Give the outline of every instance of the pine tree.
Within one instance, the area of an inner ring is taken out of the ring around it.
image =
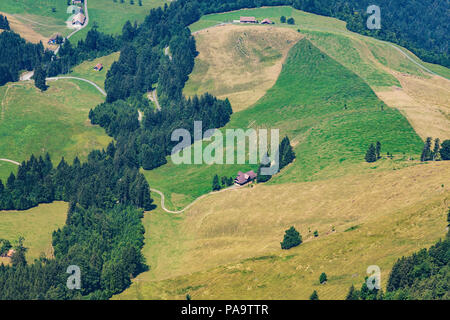
[[[438,138],[436,138],[434,142],[433,155],[433,161],[440,161],[441,159],[440,152],[440,139]]]
[[[290,163],[295,159],[295,154],[291,145],[289,139],[286,135],[281,142],[279,148],[280,165],[279,170],[280,170]]]
[[[442,160],[450,160],[450,140],[444,140],[442,144],[440,150],[440,155]]]
[[[42,91],[46,91],[48,87],[46,84],[46,71],[44,70],[39,66],[35,69],[34,76],[35,86]]]
[[[327,282],[327,277],[326,273],[321,273],[320,278],[319,276],[319,280],[320,284],[322,284],[326,282]]]
[[[316,290],[314,290],[309,299],[310,300],[319,300],[319,297]]]
[[[284,237],[283,241],[279,244],[281,244],[281,248],[286,250],[299,245],[302,243],[302,238],[299,232],[292,226],[287,230],[286,229]]]
[[[432,159],[432,157],[431,152],[432,154],[431,148],[431,144],[432,138],[430,137],[429,136],[426,140],[421,156],[421,161],[427,161]]]
[[[346,297],[346,300],[359,300],[359,296],[357,290],[355,290],[355,288],[353,284],[352,284]]]
[[[377,159],[380,159],[381,157],[381,144],[378,140],[376,143],[376,155]]]
[[[371,144],[368,149],[366,153],[365,158],[366,162],[371,163],[377,161],[376,150],[373,144]]]
[[[212,188],[213,191],[217,191],[221,189],[220,183],[219,182],[219,178],[217,174],[216,174],[213,179]]]

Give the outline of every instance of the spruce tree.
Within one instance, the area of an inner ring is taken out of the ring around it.
[[[380,159],[381,157],[381,144],[378,140],[376,143],[376,155],[377,159]]]
[[[319,297],[316,290],[314,290],[309,299],[310,300],[319,300]]]
[[[326,282],[327,282],[327,277],[326,273],[321,273],[320,278],[319,276],[319,280],[320,284],[322,284]]]
[[[439,152],[442,160],[450,160],[450,140],[444,140],[442,144]]]
[[[431,137],[428,137],[426,140],[421,156],[421,161],[427,161],[432,159],[431,143],[432,139]]]
[[[48,87],[46,84],[46,71],[44,70],[39,66],[35,69],[34,76],[35,86],[42,91],[46,91]]]
[[[302,243],[302,238],[299,232],[292,226],[287,230],[286,229],[284,237],[283,241],[279,244],[281,244],[281,248],[286,250],[299,245]]]
[[[377,161],[376,150],[373,144],[371,144],[368,149],[366,153],[365,158],[366,162],[371,163]]]
[[[352,284],[346,297],[346,300],[359,300],[358,293],[357,289],[356,291],[354,285]]]
[[[216,174],[213,179],[212,185],[212,189],[213,191],[217,191],[221,189],[221,185],[220,184],[218,175]]]
[[[440,139],[438,138],[436,138],[434,142],[433,155],[433,161],[439,161],[441,160],[440,151]]]

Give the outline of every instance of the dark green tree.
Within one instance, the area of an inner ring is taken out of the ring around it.
[[[439,152],[442,160],[450,160],[450,140],[447,140],[443,141]]]
[[[427,161],[432,160],[432,153],[431,148],[432,138],[430,137],[428,137],[425,142],[421,156],[421,161]]]
[[[286,23],[286,17],[285,16],[281,16],[280,18],[280,22],[282,23]]]
[[[376,155],[377,159],[380,159],[381,157],[381,144],[378,140],[376,143]]]
[[[290,25],[294,25],[295,23],[295,22],[294,18],[290,17],[291,18],[287,19],[287,23]]]
[[[359,296],[358,292],[355,288],[353,284],[352,284],[346,297],[346,300],[359,300]]]
[[[316,290],[314,290],[309,299],[310,300],[319,300],[319,297]]]
[[[45,70],[43,70],[39,65],[35,70],[33,78],[34,77],[35,86],[42,91],[46,91],[48,87],[46,84],[46,79],[47,75]]]
[[[212,189],[213,191],[217,191],[221,189],[221,185],[220,184],[218,175],[216,174],[213,179],[212,185]]]
[[[434,142],[434,146],[432,154],[433,161],[439,161],[441,160],[440,149],[440,139],[438,138],[436,138]]]
[[[27,264],[25,254],[27,250],[28,249],[24,247],[23,243],[24,239],[23,237],[19,237],[18,241],[18,245],[15,247],[15,251],[11,258],[11,262],[14,267],[22,266],[26,266]]]
[[[373,144],[370,144],[370,145],[366,153],[365,158],[366,162],[371,163],[376,161],[377,159],[376,150]]]
[[[286,250],[299,245],[302,243],[302,238],[299,232],[292,226],[287,230],[286,229],[284,237],[283,241],[279,244],[281,244],[281,248]]]
[[[326,282],[327,282],[327,277],[326,273],[323,272],[323,274],[322,272],[319,278],[319,283],[322,284]]]

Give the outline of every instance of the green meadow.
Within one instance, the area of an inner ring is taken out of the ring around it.
[[[364,162],[364,155],[369,143],[382,142],[382,153],[389,152],[399,159],[417,157],[423,145],[421,140],[405,118],[395,109],[390,108],[379,99],[365,81],[318,49],[308,39],[302,39],[291,50],[275,85],[254,105],[242,111],[233,114],[230,122],[223,130],[233,128],[258,128],[279,129],[281,137],[285,135],[289,136],[297,157],[296,161],[273,178],[269,183],[299,182],[330,178],[358,171],[363,172],[382,165],[383,161],[374,166],[367,166]],[[196,197],[211,190],[213,176],[235,175],[239,170],[246,170],[252,166],[232,165],[174,165],[168,158],[169,164],[145,173],[152,187],[159,189],[178,207],[186,204]]]
[[[88,0],[89,26],[76,34],[70,39],[74,43],[86,37],[87,32],[95,23],[98,27],[98,30],[110,34],[119,34],[122,32],[122,28],[126,21],[130,20],[133,24],[135,20],[139,23],[142,22],[152,8],[158,7],[171,2],[164,0],[142,0],[142,6],[138,6],[138,0],[134,0],[135,4],[131,5],[129,0],[125,0],[124,4],[119,1],[115,2],[112,0]]]
[[[0,12],[12,14],[21,22],[26,25],[30,26],[33,30],[42,35],[48,37],[57,32],[67,36],[71,31],[71,29],[67,28],[65,22],[71,16],[67,12],[67,1],[63,0],[0,0]]]
[[[31,83],[8,84],[0,88],[1,111],[0,116],[0,158],[6,158],[20,162],[29,158],[30,154],[42,155],[49,151],[54,163],[59,161],[62,156],[70,161],[76,156],[85,159],[91,150],[105,147],[111,140],[101,127],[91,125],[88,117],[89,109],[104,101],[104,97],[92,86],[84,82],[73,80],[50,81],[48,91],[41,92]],[[6,179],[14,165],[2,163],[0,167],[0,178]]]

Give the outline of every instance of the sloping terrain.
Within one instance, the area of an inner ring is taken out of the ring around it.
[[[47,257],[52,257],[53,253],[51,242],[52,238],[52,232],[63,226],[66,220],[68,204],[63,202],[57,202],[50,204],[42,204],[35,208],[24,211],[0,211],[0,238],[9,240],[14,247],[19,237],[25,237],[24,245],[27,249],[26,257],[30,264],[34,259],[38,259],[42,252]],[[7,263],[9,259],[4,259]]]
[[[20,162],[29,158],[32,153],[38,156],[49,152],[56,165],[63,155],[69,162],[76,156],[84,159],[91,150],[106,147],[111,140],[106,134],[102,128],[91,125],[88,116],[89,110],[103,101],[104,97],[91,85],[75,80],[60,80],[51,83],[48,91],[42,92],[31,83],[13,83],[0,87],[1,108],[0,115],[0,157]],[[11,164],[0,166],[0,179],[5,180],[11,172]]]
[[[139,275],[130,288],[117,298],[127,299],[183,299],[188,292],[195,299],[307,299],[313,290],[317,290],[321,299],[343,299],[352,283],[358,286],[362,283],[369,265],[379,265],[382,271],[382,285],[385,286],[390,269],[397,258],[432,244],[445,234],[447,208],[450,200],[450,170],[449,163],[444,162],[414,166],[402,169],[359,175],[350,175],[340,178],[323,181],[276,185],[260,185],[210,196],[201,200],[183,215],[172,215],[159,211],[153,211],[146,214],[144,224],[148,233],[144,253],[151,268],[148,272]],[[287,251],[280,250],[280,243],[284,233],[293,224],[303,237],[304,244]],[[321,272],[326,272],[329,279],[326,285],[319,285],[318,279]],[[319,236],[315,238],[312,233],[318,229]]]
[[[398,110],[387,107],[373,92],[366,82],[318,49],[307,40],[302,38],[290,51],[277,82],[258,102],[244,110],[233,114],[230,123],[224,128],[260,128],[279,129],[281,137],[287,134],[292,142],[298,159],[269,183],[281,183],[322,179],[368,170],[367,166],[362,165],[365,153],[369,144],[378,141],[382,143],[383,153],[388,152],[395,155],[396,160],[416,158],[422,149],[422,142],[408,122]],[[216,174],[223,176],[234,176],[240,170],[247,170],[246,166],[234,165],[175,165],[170,163],[157,169],[145,172],[151,186],[164,192],[170,201],[173,193],[182,200],[177,204],[182,206],[190,202],[194,198],[211,190],[212,177]],[[167,179],[167,177],[176,177],[176,179]],[[189,181],[188,187],[184,181]]]
[[[290,48],[303,36],[291,29],[269,27],[257,28],[249,26],[226,25],[220,27],[204,30],[196,33],[196,43],[200,53],[195,62],[195,67],[184,90],[184,94],[188,95],[210,93],[221,99],[229,98],[235,113],[253,104],[264,95],[267,90],[273,86],[281,71],[282,65]]]

